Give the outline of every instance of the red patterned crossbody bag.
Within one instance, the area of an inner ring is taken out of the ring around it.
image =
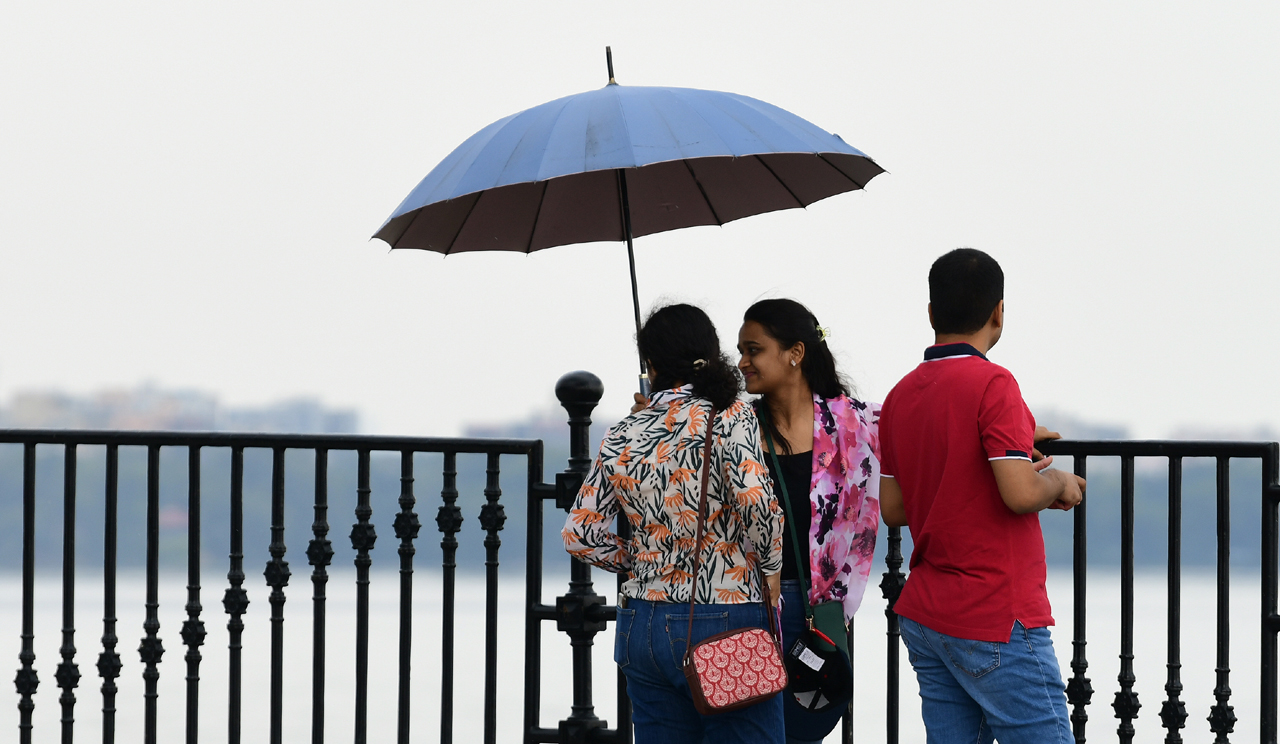
[[[689,686],[696,709],[702,714],[707,715],[737,710],[772,698],[787,686],[788,681],[781,651],[776,612],[768,606],[766,585],[757,561],[757,575],[769,629],[750,627],[736,629],[715,635],[688,646],[683,659],[683,671]],[[713,422],[718,412],[714,408],[707,420],[695,549],[695,559],[691,591],[689,627],[686,638],[691,640],[698,574],[706,515]]]

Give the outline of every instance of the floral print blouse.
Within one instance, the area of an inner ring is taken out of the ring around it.
[[[811,576],[810,602],[842,601],[846,622],[853,617],[861,602],[871,569],[879,520],[880,448],[878,430],[881,406],[844,396],[825,400],[815,395],[813,470],[810,493],[811,523],[809,539]]]
[[[629,577],[621,589],[622,596],[658,602],[689,602],[692,583],[705,428],[712,407],[707,400],[693,396],[690,386],[656,392],[647,408],[629,416],[610,429],[602,441],[600,451],[573,504],[562,533],[567,551],[580,560]],[[707,514],[696,592],[697,604],[732,604],[760,601],[761,593],[755,568],[757,561],[766,575],[781,570],[783,516],[763,460],[758,419],[749,405],[740,400],[717,416],[712,425],[712,457],[707,496]],[[632,536],[626,541],[609,529],[620,511],[629,522]]]

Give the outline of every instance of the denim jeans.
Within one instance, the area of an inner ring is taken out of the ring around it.
[[[1074,740],[1070,728],[1062,678],[1048,628],[1026,628],[1016,621],[1008,643],[968,640],[942,634],[905,617],[900,617],[901,633],[919,684],[928,744],[976,743],[987,744],[997,739],[1001,744],[1071,744]]]
[[[689,638],[689,605],[628,599],[626,608],[618,608],[614,657],[627,680],[627,689],[633,708],[634,740],[636,744],[700,744],[705,740],[719,744],[784,744],[782,696],[778,694],[764,702],[735,711],[704,716],[695,709],[682,669],[682,661]],[[694,643],[716,634],[743,627],[768,628],[761,603],[697,605],[693,616],[692,639]]]

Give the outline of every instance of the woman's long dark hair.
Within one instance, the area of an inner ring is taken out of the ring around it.
[[[757,322],[770,337],[777,341],[782,349],[788,349],[799,343],[804,343],[805,353],[800,365],[801,371],[812,392],[825,399],[852,395],[850,382],[838,369],[816,317],[802,303],[789,299],[768,299],[756,302],[744,312],[743,322]],[[789,444],[781,436],[772,417],[762,412],[761,418],[766,430],[777,446],[786,454],[791,454]]]
[[[724,410],[735,402],[741,390],[741,380],[739,372],[722,351],[716,329],[707,315],[699,308],[686,304],[673,304],[658,309],[651,314],[637,335],[637,343],[641,356],[652,364],[656,372],[654,390],[671,389],[678,380],[693,385],[693,394],[708,400],[719,410]]]

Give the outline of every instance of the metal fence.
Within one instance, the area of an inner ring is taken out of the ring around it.
[[[249,603],[244,562],[244,461],[246,449],[271,452],[271,506],[269,558],[264,570],[271,613],[269,742],[284,738],[284,607],[291,574],[285,533],[286,451],[308,450],[314,459],[314,516],[305,552],[311,571],[313,609],[310,741],[318,744],[326,739],[326,590],[335,547],[329,538],[329,453],[353,451],[357,461],[355,522],[349,536],[354,555],[356,598],[354,740],[362,743],[368,737],[370,566],[377,535],[371,520],[370,454],[399,453],[400,490],[394,530],[400,564],[397,705],[398,742],[410,741],[414,568],[420,527],[413,455],[433,452],[442,456],[441,489],[435,520],[441,536],[442,609],[440,647],[440,742],[453,742],[458,534],[464,517],[458,502],[458,454],[486,456],[484,501],[477,516],[485,535],[485,617],[483,677],[483,740],[495,742],[497,727],[499,557],[506,517],[500,479],[504,457],[523,458],[526,484],[524,693],[522,730],[524,742],[623,743],[632,741],[624,679],[616,670],[618,719],[612,729],[594,713],[591,651],[595,638],[615,617],[616,607],[594,589],[590,568],[573,560],[568,588],[552,605],[543,604],[543,515],[549,501],[562,510],[569,506],[591,461],[589,437],[590,415],[604,392],[598,377],[582,372],[564,375],[555,389],[570,418],[570,455],[566,470],[544,484],[541,440],[37,430],[0,431],[0,444],[21,445],[22,632],[17,676],[20,743],[33,741],[32,717],[39,682],[33,645],[37,491],[36,447],[63,448],[61,659],[53,675],[60,692],[62,742],[73,741],[80,672],[75,644],[77,447],[105,446],[102,635],[96,666],[101,681],[102,742],[114,742],[118,678],[122,670],[116,614],[120,447],[146,449],[146,615],[139,652],[144,682],[144,742],[155,743],[163,645],[159,633],[161,448],[184,448],[187,455],[187,617],[179,634],[185,647],[185,740],[198,742],[203,726],[225,726],[227,742],[262,739],[261,732],[242,733],[243,618]],[[1273,442],[1052,442],[1045,451],[1074,458],[1076,474],[1086,476],[1089,458],[1118,457],[1121,463],[1121,657],[1114,708],[1120,742],[1132,742],[1139,702],[1133,688],[1134,460],[1155,457],[1168,459],[1168,680],[1160,714],[1168,742],[1179,742],[1187,717],[1180,676],[1182,463],[1187,457],[1217,459],[1217,685],[1207,721],[1218,742],[1227,742],[1235,720],[1230,688],[1229,581],[1231,459],[1261,460],[1261,678],[1260,741],[1276,743],[1277,605],[1278,449]],[[201,452],[218,447],[230,450],[228,569],[221,601],[229,622],[227,710],[200,712],[200,673],[206,634],[201,582],[201,540],[215,540],[201,530]],[[1076,741],[1084,742],[1093,691],[1086,652],[1087,501],[1074,511],[1074,639],[1068,695]],[[541,728],[542,626],[550,621],[570,638],[573,681],[572,706],[557,728]],[[882,591],[887,602],[886,739],[896,744],[899,737],[899,634],[893,605],[905,581],[900,531],[890,528]],[[846,715],[842,739],[854,740],[850,717]]]

